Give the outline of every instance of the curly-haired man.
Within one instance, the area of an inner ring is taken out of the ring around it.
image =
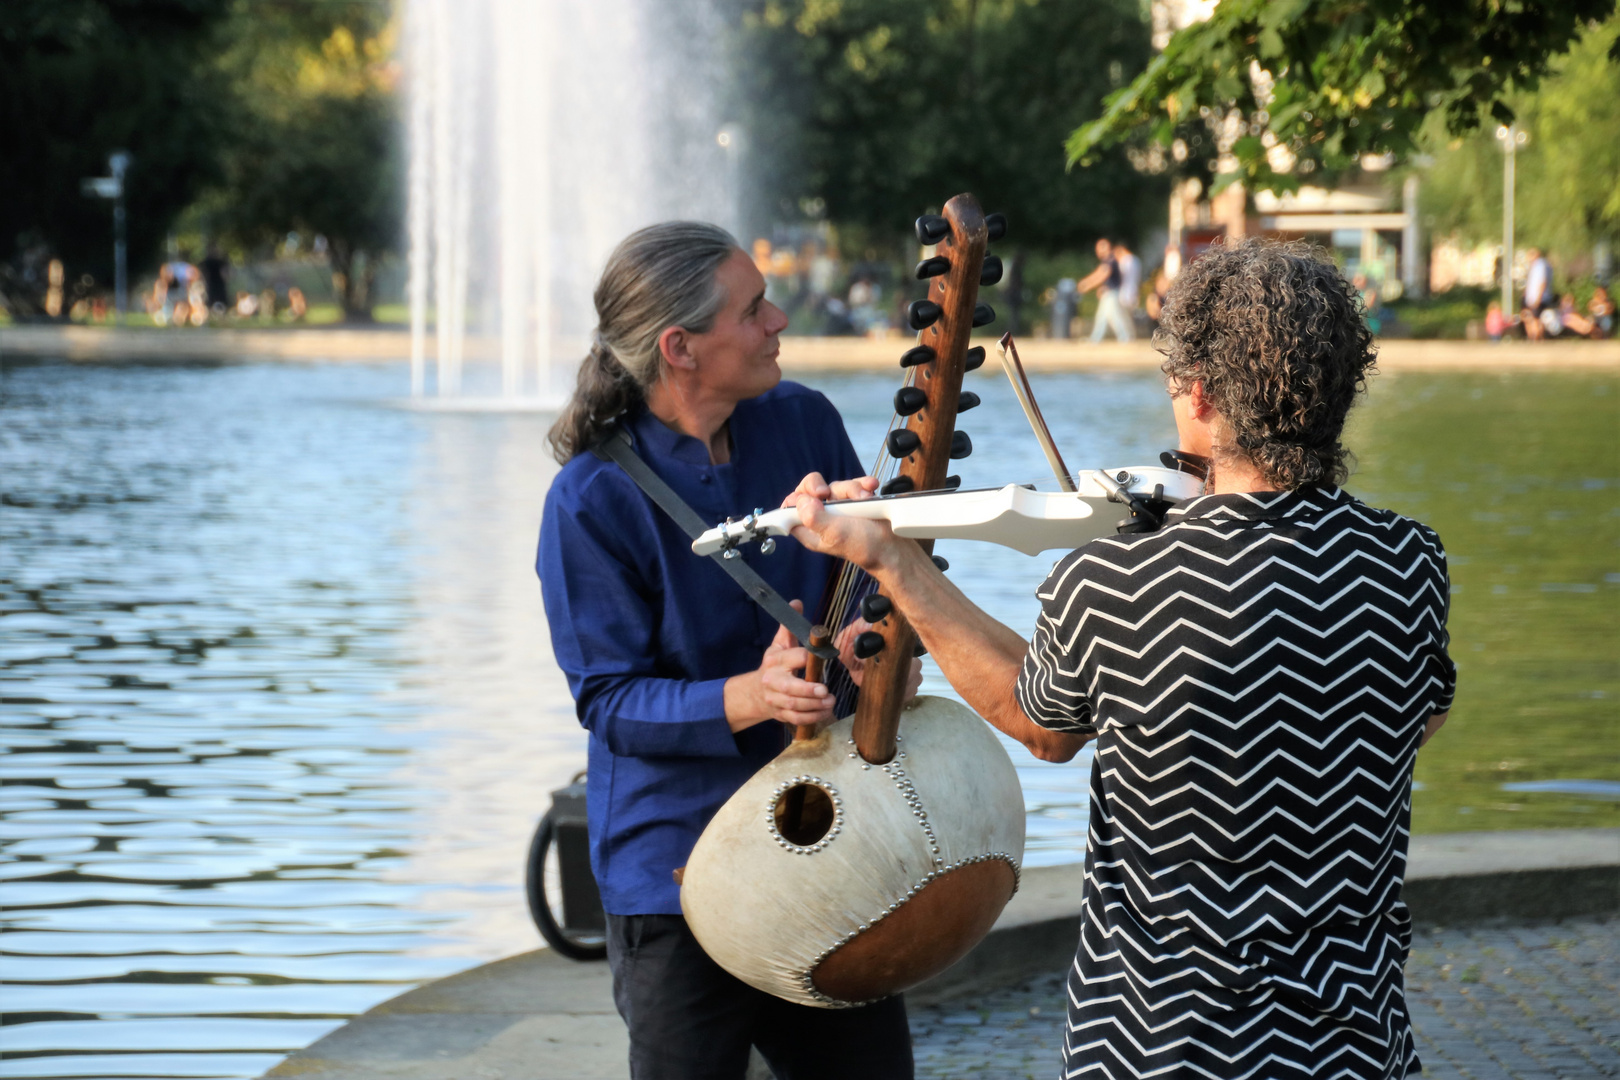
[[[1402,898],[1414,755],[1448,715],[1456,676],[1447,652],[1448,581],[1444,553],[1432,529],[1346,495],[1342,426],[1373,365],[1374,348],[1355,297],[1335,268],[1308,246],[1251,241],[1209,251],[1184,271],[1166,297],[1159,338],[1182,452],[1209,459],[1207,493],[1171,509],[1162,530],[1095,541],[1063,558],[1037,592],[1042,608],[1031,643],[985,615],[944,579],[916,544],[894,539],[886,524],[823,514],[818,499],[800,496],[801,541],[857,562],[875,575],[911,620],[954,687],[987,720],[1046,760],[1068,760],[1095,738],[1081,939],[1069,977],[1066,1076],[1223,1078],[1402,1077],[1419,1069],[1402,987],[1411,926]]]

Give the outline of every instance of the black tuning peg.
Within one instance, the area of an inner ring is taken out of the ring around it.
[[[927,654],[927,650],[920,640],[915,643],[913,650],[913,656],[919,658]]]
[[[935,256],[918,262],[915,269],[915,275],[918,280],[923,280],[942,275],[948,272],[950,268],[950,260],[943,256]]]
[[[869,623],[876,624],[889,615],[893,608],[893,603],[889,598],[878,593],[873,593],[862,599],[860,606],[862,618]]]
[[[958,414],[962,413],[976,407],[981,404],[981,398],[977,393],[970,391],[962,391],[959,395],[957,410]]]
[[[909,416],[919,411],[926,406],[928,399],[926,392],[920,388],[913,386],[897,389],[894,399],[894,411],[901,416]]]
[[[857,658],[863,660],[871,657],[879,653],[887,646],[882,634],[875,631],[866,631],[857,636],[854,643],[854,653]]]
[[[898,428],[889,432],[887,439],[887,447],[892,456],[896,458],[902,458],[915,451],[920,445],[920,437],[914,432],[906,428]]]
[[[912,478],[899,474],[880,487],[880,494],[885,496],[909,493],[915,489],[915,483]]]
[[[950,475],[945,478],[943,489],[947,491],[954,491],[960,489],[962,482],[962,478],[958,475]]]
[[[949,454],[951,460],[960,460],[972,455],[972,441],[966,432],[958,430],[953,432]]]
[[[916,219],[915,227],[918,240],[925,245],[934,245],[942,241],[951,229],[946,219],[938,215],[926,214]]]
[[[986,255],[981,271],[980,280],[981,286],[992,286],[1000,282],[1003,276],[1003,261],[995,255]]]
[[[949,570],[949,562],[942,556],[936,554],[931,556],[932,561],[941,572],[945,572]]]
[[[936,352],[932,347],[925,345],[918,345],[906,351],[901,358],[900,367],[906,368],[932,362],[936,357]]]
[[[1004,213],[996,212],[987,215],[985,219],[987,230],[987,241],[992,242],[998,241],[1005,237],[1008,227],[1008,219]]]
[[[984,326],[995,321],[996,314],[993,308],[987,303],[979,300],[975,306],[972,322],[973,327]]]
[[[964,371],[975,371],[985,363],[986,351],[983,346],[977,346],[969,349],[966,354],[964,367]]]
[[[912,302],[908,307],[907,320],[910,327],[914,330],[921,331],[934,323],[940,318],[943,309],[939,304],[925,299]]]

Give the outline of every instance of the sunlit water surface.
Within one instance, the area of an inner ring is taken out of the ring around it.
[[[0,941],[0,1075],[14,1077],[252,1076],[369,1006],[425,980],[538,945],[521,895],[526,842],[550,792],[583,765],[585,741],[552,658],[531,562],[543,497],[555,469],[543,446],[544,417],[494,414],[420,415],[382,405],[406,383],[400,365],[132,367],[12,364],[0,369],[0,685],[5,754],[0,755],[0,890],[6,933]],[[1174,434],[1156,376],[1065,375],[1038,379],[1059,442],[1073,467],[1151,463]],[[988,369],[969,378],[985,404],[963,417],[979,451],[958,468],[968,486],[1044,479],[1044,463],[1002,378]],[[1067,765],[1044,765],[1015,750],[1029,812],[1029,865],[1078,861],[1084,848],[1086,755]],[[1027,634],[1036,610],[1031,594],[1055,558],[943,542],[953,578],[992,613]],[[879,445],[896,379],[880,375],[806,379],[833,397],[863,454]],[[926,690],[950,692],[931,669]]]

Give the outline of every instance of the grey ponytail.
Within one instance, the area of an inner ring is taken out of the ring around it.
[[[708,223],[677,221],[649,226],[629,235],[612,253],[593,296],[599,324],[590,351],[580,364],[574,396],[547,435],[555,457],[563,464],[590,448],[620,414],[645,400],[646,393],[663,375],[658,340],[668,327],[679,326],[698,334],[709,331],[726,298],[715,274],[740,246],[726,230]]]

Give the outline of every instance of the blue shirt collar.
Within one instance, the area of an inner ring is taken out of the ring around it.
[[[625,422],[637,445],[637,450],[647,456],[662,460],[676,460],[686,464],[706,467],[711,465],[709,448],[697,438],[672,430],[649,411],[645,404],[641,404],[627,417]]]

